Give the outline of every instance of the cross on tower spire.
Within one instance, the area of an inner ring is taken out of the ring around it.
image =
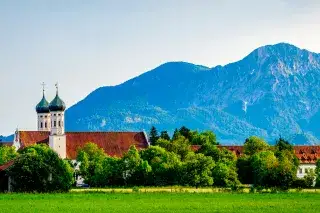
[[[58,96],[58,81],[55,85],[56,89],[56,93]]]
[[[43,81],[42,84],[41,83],[43,90],[43,94],[44,96],[45,88],[45,83]]]

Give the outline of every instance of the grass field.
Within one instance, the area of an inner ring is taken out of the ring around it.
[[[221,193],[161,193],[157,192],[151,193],[143,193],[77,193],[55,194],[0,194],[0,213],[47,212],[80,213],[84,212],[88,213],[95,212],[123,212],[138,213],[151,212],[153,213],[162,212],[235,212],[239,213],[244,212],[300,212],[320,212],[320,193],[295,193],[273,194],[243,194]]]

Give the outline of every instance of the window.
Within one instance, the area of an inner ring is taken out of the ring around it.
[[[299,168],[299,174],[302,174],[303,171],[302,168]]]
[[[61,116],[61,114],[58,114],[58,116]]]
[[[309,171],[309,169],[307,168],[305,168],[305,173],[308,173]]]
[[[44,117],[42,116],[41,114],[40,118]]]
[[[47,128],[47,122],[45,122],[45,128]]]
[[[56,116],[56,114],[53,115]]]
[[[40,126],[40,128],[43,128],[43,123],[41,121]]]
[[[47,115],[44,117],[47,118]]]
[[[56,127],[56,121],[54,121],[54,127]]]
[[[61,127],[61,121],[58,122],[59,127]]]

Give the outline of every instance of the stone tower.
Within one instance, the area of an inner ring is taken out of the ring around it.
[[[54,99],[50,102],[49,107],[50,114],[51,120],[51,129],[49,139],[49,145],[54,151],[58,153],[61,158],[66,158],[66,138],[64,124],[64,115],[66,107],[65,104],[59,96],[58,91],[58,84],[56,84],[56,95]]]
[[[37,117],[38,124],[37,122],[38,129],[37,127],[38,131],[50,131],[51,129],[51,117],[49,109],[49,104],[45,97],[45,93],[44,84],[43,82],[43,96],[40,102],[39,102],[36,107]]]

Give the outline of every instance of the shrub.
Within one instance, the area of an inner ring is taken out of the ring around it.
[[[52,149],[45,145],[35,145],[24,149],[17,159],[13,165],[8,171],[9,176],[13,179],[12,186],[14,191],[23,192],[58,192],[67,191],[71,188],[74,181],[73,174],[73,170],[69,163],[59,158],[58,154],[53,151]]]

